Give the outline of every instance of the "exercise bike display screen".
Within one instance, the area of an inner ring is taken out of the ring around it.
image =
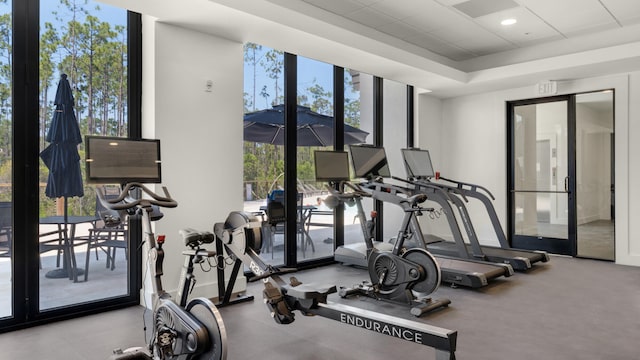
[[[414,149],[401,149],[404,160],[406,170],[409,177],[418,178],[433,178],[435,175],[428,150]]]
[[[328,151],[319,150],[314,151],[315,169],[315,173],[316,181],[324,181],[328,182],[335,181],[346,181],[350,180],[349,171],[348,153],[339,151]]]
[[[371,179],[377,177],[391,177],[387,159],[385,149],[381,147],[362,145],[351,145],[350,150],[353,168],[355,177],[360,178]]]
[[[161,183],[160,139],[131,139],[116,137],[86,136],[86,175],[88,183],[121,184],[132,182],[149,183]]]

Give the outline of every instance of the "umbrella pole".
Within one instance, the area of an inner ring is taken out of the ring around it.
[[[77,269],[77,265],[74,251],[68,231],[68,199],[65,195],[64,199],[63,214],[62,242],[63,240],[63,267],[60,269],[56,269],[48,272],[45,276],[48,278],[63,278],[67,277],[75,282],[77,282],[78,275],[82,275],[80,269]]]
[[[65,252],[66,254],[68,251],[68,264],[69,278],[76,282],[78,281],[78,275],[81,275],[80,271],[77,267],[77,263],[75,257],[74,244],[72,244],[72,240],[69,236],[68,229],[67,231],[68,223],[68,199],[65,195],[64,200],[64,228],[65,244],[67,248]],[[75,227],[72,235],[75,237]],[[89,251],[88,247],[86,251]]]

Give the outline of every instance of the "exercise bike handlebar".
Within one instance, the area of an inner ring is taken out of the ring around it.
[[[148,208],[154,205],[159,207],[172,208],[177,207],[178,203],[171,196],[165,186],[162,186],[164,196],[159,195],[141,183],[133,182],[131,183],[127,183],[119,196],[113,199],[107,199],[102,189],[96,187],[96,192],[101,203],[106,207],[113,210],[127,210],[136,207]],[[139,188],[144,193],[150,196],[152,198],[146,198],[134,199],[129,196],[129,192],[135,188]]]

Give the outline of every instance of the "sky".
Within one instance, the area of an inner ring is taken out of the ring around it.
[[[333,65],[312,59],[299,56],[297,57],[298,77],[298,89],[305,89],[313,86],[314,82],[320,85],[326,91],[333,92]],[[256,76],[256,109],[263,109],[267,107],[265,102],[271,103],[275,96],[274,84],[274,80],[269,78],[262,68],[258,64]],[[252,94],[253,78],[253,71],[250,64],[245,63],[244,69],[245,73],[244,82],[244,92]],[[260,91],[266,85],[270,97],[266,100],[260,96]],[[355,98],[359,96],[358,94],[350,93],[350,89],[345,88],[345,98]],[[262,51],[267,52],[269,48],[264,47]],[[278,81],[282,87],[283,80]]]

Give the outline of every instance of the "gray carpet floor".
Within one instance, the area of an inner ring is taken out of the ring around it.
[[[419,318],[410,315],[407,308],[367,298],[341,299],[335,294],[329,297],[333,301],[459,331],[457,359],[489,360],[498,359],[539,360],[543,359],[618,360],[639,359],[640,321],[640,268],[616,265],[609,262],[552,256],[551,262],[537,266],[529,273],[519,273],[479,290],[442,286],[433,295],[437,298],[449,298],[452,302],[450,307]],[[261,299],[262,283],[249,283],[248,292],[256,297],[254,301],[221,308],[229,342],[229,359],[302,359],[306,360],[333,359],[357,360],[366,359],[435,359],[433,349],[347,326],[325,318],[297,316],[293,325],[278,325],[270,317]],[[1,359],[105,359],[113,348],[139,345],[144,342],[142,319],[144,312],[140,306],[47,325],[0,335]],[[305,283],[332,283],[345,286],[364,280],[367,275],[364,270],[336,265],[300,272],[295,275]]]

